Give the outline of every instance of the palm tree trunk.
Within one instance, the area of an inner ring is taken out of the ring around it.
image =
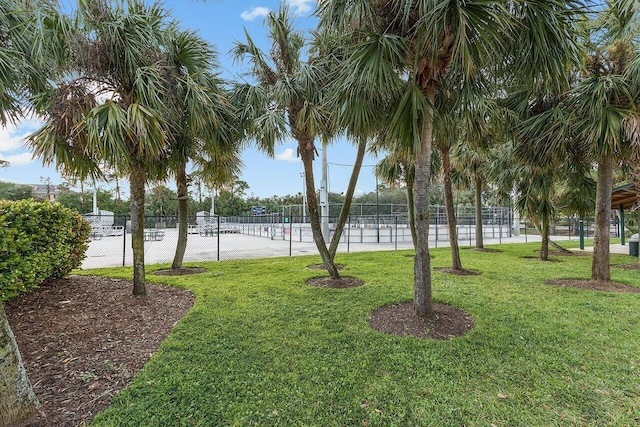
[[[545,261],[549,261],[549,239],[550,221],[547,215],[543,214],[543,217],[541,222],[540,231],[541,237],[540,260]]]
[[[420,135],[419,148],[415,159],[414,207],[416,235],[416,252],[414,260],[414,307],[417,315],[421,317],[429,317],[433,315],[429,246],[428,242],[430,221],[429,212],[430,205],[429,192],[432,146],[433,118],[433,108],[436,90],[435,82],[430,81],[423,90],[423,92],[429,104],[429,110],[420,119]]]
[[[146,296],[145,277],[144,246],[144,214],[145,192],[146,169],[144,164],[136,164],[132,166],[130,176],[131,210],[131,225],[133,260],[133,296]]]
[[[414,202],[413,195],[414,183],[412,180],[411,182],[407,181],[406,183],[407,201],[407,212],[409,225],[413,243],[414,249],[417,247],[417,235],[415,225],[415,219]]]
[[[366,138],[362,138],[358,145],[355,161],[343,204],[337,220],[336,227],[334,234],[332,237],[329,248],[329,254],[332,260],[334,260],[342,233],[344,227],[346,223],[350,209],[362,164],[365,153],[367,141]]]
[[[451,180],[450,148],[448,145],[447,147],[440,149],[442,168],[443,187],[444,195],[445,211],[447,219],[448,231],[450,246],[452,261],[452,269],[457,270],[462,270],[462,266],[461,261],[457,235],[457,223],[455,213]]]
[[[307,199],[307,204],[312,232],[316,246],[322,259],[323,263],[331,278],[336,279],[341,278],[326,245],[326,243],[322,234],[320,215],[318,208],[313,171],[313,163],[314,149],[312,140],[306,141],[302,140],[299,144],[301,156],[304,168]]]
[[[613,179],[613,162],[612,158],[608,157],[598,162],[597,174],[596,205],[596,209],[594,229],[594,247],[592,263],[592,270],[591,279],[597,281],[610,281],[610,267],[609,263],[610,253],[610,227],[611,199]]]
[[[39,407],[39,403],[33,391],[21,359],[17,345],[6,316],[2,302],[0,302],[0,426],[12,425],[29,418]]]
[[[186,164],[182,164],[176,174],[176,180],[178,204],[178,239],[175,253],[172,265],[172,269],[181,269],[186,249],[188,236],[188,192],[187,183]]]
[[[482,208],[482,178],[480,174],[476,172],[475,177],[475,231],[476,237],[475,242],[476,242],[475,246],[478,250],[484,248],[483,241],[483,231]]]

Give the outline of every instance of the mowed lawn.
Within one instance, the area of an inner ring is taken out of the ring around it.
[[[209,272],[189,276],[173,277],[148,275],[148,281],[192,289],[197,299],[191,311],[181,320],[131,385],[116,396],[114,404],[93,422],[100,426],[233,426],[268,425],[297,426],[604,426],[631,426],[640,424],[640,294],[598,292],[545,285],[549,278],[589,278],[591,257],[554,257],[559,262],[542,262],[522,256],[535,256],[539,244],[500,245],[501,253],[483,253],[462,249],[463,267],[483,272],[481,276],[454,276],[437,272],[433,274],[434,300],[463,308],[475,318],[475,328],[462,337],[444,341],[388,336],[370,329],[367,321],[371,311],[379,307],[412,299],[412,252],[404,251],[339,254],[336,261],[346,266],[340,273],[364,279],[365,287],[345,289],[310,288],[304,280],[327,273],[306,266],[320,261],[318,256],[200,263]],[[640,271],[612,268],[613,280],[640,287]],[[449,267],[449,249],[433,249],[433,267]],[[132,271],[126,269],[88,270],[84,273],[129,278]],[[638,260],[624,255],[612,255],[612,264],[627,264]],[[148,266],[148,272],[168,266]]]

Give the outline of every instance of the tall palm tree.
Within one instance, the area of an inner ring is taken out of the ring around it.
[[[225,94],[222,81],[214,74],[217,66],[215,53],[210,45],[193,31],[183,31],[173,28],[167,44],[169,62],[177,76],[177,84],[169,104],[172,108],[169,142],[169,154],[163,159],[167,161],[153,163],[160,168],[154,174],[160,176],[168,171],[174,176],[176,182],[178,203],[178,239],[171,269],[181,269],[187,244],[188,232],[188,184],[187,165],[191,159],[201,163],[205,157],[213,159],[216,166],[212,172],[212,177],[237,172],[240,164],[239,146],[234,139],[241,135],[236,130],[234,109]]]
[[[313,170],[313,162],[317,152],[315,142],[317,135],[326,134],[327,114],[325,105],[323,88],[326,82],[326,77],[314,58],[304,61],[305,36],[294,30],[288,8],[282,5],[278,11],[270,13],[266,20],[272,45],[269,56],[262,52],[247,33],[245,43],[237,43],[233,51],[236,58],[241,60],[247,58],[251,65],[251,75],[256,81],[255,85],[245,85],[239,88],[246,101],[245,113],[251,121],[247,129],[249,134],[271,153],[276,142],[283,140],[286,136],[290,136],[298,142],[298,152],[304,167],[308,210],[314,241],[327,271],[332,278],[340,278],[322,233]]]
[[[428,243],[429,225],[429,196],[428,191],[433,133],[434,109],[437,92],[452,69],[461,69],[461,75],[469,75],[492,58],[501,58],[501,64],[517,74],[541,72],[553,77],[560,67],[573,52],[572,24],[579,2],[517,1],[470,1],[364,0],[326,0],[318,4],[318,13],[322,26],[338,32],[350,32],[368,35],[353,38],[358,41],[355,54],[349,59],[354,70],[352,75],[360,84],[374,86],[385,99],[396,99],[394,111],[390,114],[389,127],[403,140],[412,140],[415,163],[414,205],[417,239],[414,273],[414,304],[417,316],[432,316],[430,259]],[[396,80],[399,75],[406,79],[403,90],[398,94],[389,82]],[[387,52],[386,56],[376,55],[381,51]]]
[[[144,212],[145,184],[151,179],[149,166],[168,153],[170,128],[167,118],[171,116],[171,93],[178,79],[166,50],[170,31],[167,14],[158,3],[147,5],[141,0],[125,0],[114,3],[104,0],[79,0],[74,21],[78,24],[68,44],[71,57],[64,77],[55,90],[43,96],[47,119],[46,124],[29,139],[36,155],[46,164],[55,164],[58,169],[75,175],[82,180],[88,176],[101,177],[100,165],[127,173],[130,185],[132,245],[134,262],[133,273],[133,296],[146,295],[144,255]]]
[[[0,125],[15,123],[21,119],[25,110],[33,107],[30,96],[41,91],[47,87],[52,67],[59,64],[56,59],[64,60],[59,41],[64,39],[66,22],[57,12],[53,3],[45,0],[36,1],[18,0],[0,0],[0,88]],[[28,418],[40,405],[33,391],[22,362],[19,350],[5,313],[3,302],[0,301],[0,370],[1,383],[0,390],[0,425],[12,425]],[[5,167],[9,165],[7,161],[0,161],[0,166]]]

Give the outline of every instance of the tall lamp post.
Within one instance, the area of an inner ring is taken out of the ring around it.
[[[374,172],[376,183],[376,218],[377,238],[377,243],[380,243],[380,229],[379,208],[379,192],[378,177]]]

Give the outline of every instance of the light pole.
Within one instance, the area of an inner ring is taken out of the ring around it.
[[[375,177],[376,183],[376,218],[377,238],[377,243],[380,243],[380,230],[379,209],[379,192],[378,177],[376,173]]]
[[[328,146],[324,145],[322,151],[322,177],[320,189],[321,224],[322,234],[325,241],[329,241],[329,215],[328,192],[328,168],[327,151],[327,147]]]
[[[299,174],[302,178],[302,198],[301,215],[302,217],[301,222],[306,223],[306,186],[305,173],[304,171]]]

